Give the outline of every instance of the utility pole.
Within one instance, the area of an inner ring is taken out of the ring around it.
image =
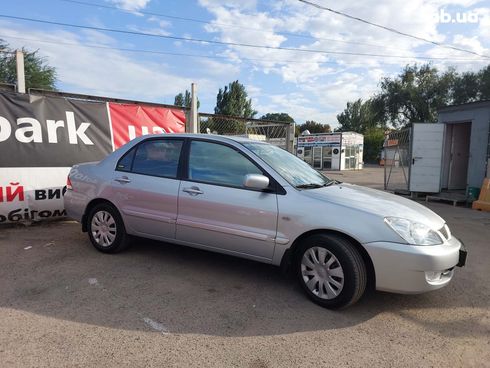
[[[16,61],[17,83],[17,92],[22,93],[26,93],[25,80],[24,58],[24,55],[22,50],[16,50]]]
[[[198,125],[198,121],[197,100],[197,87],[195,83],[191,83],[191,100],[190,121],[190,133],[199,133]]]

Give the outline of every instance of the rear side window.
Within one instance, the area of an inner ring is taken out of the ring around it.
[[[117,165],[117,170],[119,171],[130,172],[132,163],[136,149],[137,148],[133,148],[120,159]]]
[[[117,170],[146,175],[173,178],[177,178],[177,173],[183,141],[171,139],[159,139],[157,140],[149,140],[140,144],[121,158],[117,165]]]
[[[246,157],[232,148],[224,145],[202,141],[192,141],[190,150],[189,161],[189,179],[213,184],[237,187],[243,187],[245,175],[250,174],[262,174],[262,171]]]

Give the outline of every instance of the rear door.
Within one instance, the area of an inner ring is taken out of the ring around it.
[[[235,147],[217,142],[202,140],[192,140],[189,147],[188,166],[180,187],[176,239],[197,246],[262,260],[271,260],[274,251],[277,222],[277,202],[275,193],[247,189],[242,185],[246,174],[264,174],[261,169]]]
[[[443,148],[444,130],[445,124],[427,123],[414,123],[412,127],[411,144],[412,148],[411,157],[411,163],[409,177],[409,190],[413,192],[439,192],[441,185],[441,173]]]
[[[112,199],[123,216],[125,224],[131,234],[162,239],[175,239],[175,230],[177,214],[177,202],[179,186],[178,174],[179,162],[184,140],[171,138],[151,138],[140,143],[119,160],[111,185],[112,193]]]

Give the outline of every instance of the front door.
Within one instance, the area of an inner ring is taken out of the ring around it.
[[[320,170],[322,169],[322,147],[313,147],[313,168]]]
[[[332,148],[330,147],[324,147],[322,148],[323,168],[324,170],[328,170],[332,168]]]
[[[111,185],[112,197],[117,207],[121,212],[128,231],[133,234],[161,239],[175,239],[175,232],[177,213],[177,201],[180,182],[177,177],[180,154],[183,144],[183,139],[149,139],[139,144],[121,158],[117,165]]]
[[[435,193],[440,191],[441,183],[442,154],[443,152],[444,124],[424,123],[414,123],[412,127],[411,144],[411,157],[409,177],[409,191],[414,192],[430,192]]]
[[[182,181],[179,193],[178,213],[176,238],[191,245],[264,260],[271,260],[274,251],[277,221],[277,207],[276,194],[262,191],[247,189],[242,185],[246,174],[263,174],[262,170],[235,148],[224,144],[202,140],[193,140],[190,144],[187,179]]]

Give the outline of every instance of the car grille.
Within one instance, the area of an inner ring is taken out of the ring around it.
[[[451,238],[451,234],[449,229],[447,225],[445,224],[442,228],[438,230],[444,238],[446,241],[450,239]]]

